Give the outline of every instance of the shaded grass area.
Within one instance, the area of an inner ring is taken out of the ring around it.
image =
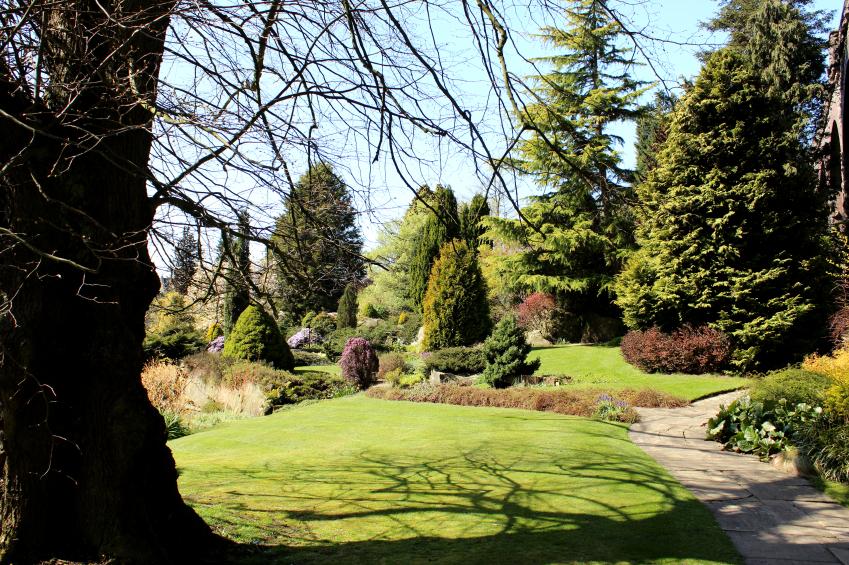
[[[715,375],[648,374],[627,363],[623,358],[618,347],[595,345],[562,345],[550,347],[534,349],[529,358],[539,358],[542,364],[536,374],[543,375],[567,375],[573,378],[567,387],[584,388],[596,388],[614,391],[627,388],[636,389],[651,389],[687,399],[694,400],[719,393],[738,389],[748,385],[748,379]]]
[[[722,563],[739,563],[737,553],[704,506],[627,439],[627,426],[565,416],[509,409],[472,408],[375,400],[361,395],[298,407],[267,417],[233,423],[170,443],[180,471],[180,488],[185,498],[219,533],[243,543],[258,544],[243,563]]]
[[[298,367],[294,368],[293,372],[296,374],[300,373],[313,372],[322,372],[331,374],[336,375],[341,375],[341,367],[337,364],[329,364],[325,365],[314,365]]]
[[[817,489],[831,497],[834,500],[843,506],[849,507],[849,484],[840,483],[827,480],[821,477],[817,476],[810,478],[811,482]]]

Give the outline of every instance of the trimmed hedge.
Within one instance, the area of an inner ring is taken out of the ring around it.
[[[451,347],[423,354],[422,357],[426,372],[434,370],[459,375],[468,375],[479,374],[484,371],[486,364],[486,357],[480,348],[468,347]]]
[[[702,374],[720,371],[728,366],[732,354],[731,342],[725,334],[706,326],[696,327],[685,326],[670,333],[664,333],[656,327],[645,331],[631,331],[623,337],[621,344],[622,354],[626,361],[649,373],[673,373]]]

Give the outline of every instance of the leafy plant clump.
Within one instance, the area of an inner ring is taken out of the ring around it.
[[[832,380],[821,374],[803,369],[788,368],[783,370],[771,372],[762,378],[754,381],[749,393],[750,398],[754,401],[767,402],[785,399],[789,405],[804,403],[814,406],[822,404],[825,392],[831,385]]]
[[[243,311],[226,341],[222,354],[226,357],[251,361],[266,361],[272,364],[275,368],[283,370],[290,370],[294,368],[294,359],[290,350],[272,319],[263,311],[252,304]]]
[[[762,459],[767,459],[771,455],[787,449],[793,444],[795,435],[821,418],[822,408],[803,403],[791,405],[784,398],[774,402],[753,401],[749,396],[743,396],[726,407],[722,406],[718,414],[708,421],[708,438],[722,443],[726,449],[758,455]]]
[[[206,345],[203,336],[192,328],[181,326],[174,326],[160,333],[150,333],[144,338],[143,349],[147,359],[172,360],[179,360],[200,350]]]
[[[379,367],[379,361],[374,349],[368,341],[362,338],[355,337],[350,339],[347,343],[340,359],[340,363],[344,379],[362,391],[375,383],[375,376]]]
[[[486,358],[482,349],[478,347],[452,347],[422,354],[426,374],[434,370],[464,376],[479,374],[483,372],[486,364]]]
[[[685,326],[668,334],[655,327],[645,331],[631,331],[622,338],[621,347],[622,354],[626,361],[648,373],[675,373],[698,374],[716,372],[728,366],[732,351],[730,340],[723,333],[706,326],[696,327]]]
[[[603,394],[598,397],[596,407],[592,417],[605,421],[614,421],[634,423],[640,419],[638,413],[623,400],[615,398],[608,394]]]
[[[482,350],[486,360],[485,367],[481,379],[495,388],[505,388],[509,386],[519,377],[532,375],[540,365],[539,359],[528,362],[527,357],[531,349],[525,339],[524,332],[514,316],[507,316],[497,324],[491,336],[484,342]]]

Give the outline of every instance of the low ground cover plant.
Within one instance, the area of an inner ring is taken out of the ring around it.
[[[366,394],[374,398],[389,400],[436,403],[469,406],[515,408],[587,417],[604,415],[625,422],[637,421],[633,406],[666,407],[684,406],[688,404],[686,400],[655,392],[628,390],[620,391],[612,395],[607,395],[602,391],[590,389],[568,391],[564,390],[552,390],[530,387],[496,389],[448,384],[433,385],[429,383],[423,383],[408,389],[386,388],[372,388]],[[613,401],[617,410],[600,409],[599,406],[607,400]]]
[[[670,333],[666,333],[657,328],[641,331],[631,331],[624,336],[621,343],[622,355],[628,362],[649,373],[674,373],[701,374],[717,372],[727,367],[732,353],[731,342],[723,333],[706,326],[696,327],[685,326]]]

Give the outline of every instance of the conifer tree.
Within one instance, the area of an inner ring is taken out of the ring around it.
[[[455,239],[442,246],[438,259],[434,262],[424,302],[424,349],[428,351],[449,347],[469,345],[481,341],[488,335],[491,325],[486,287],[478,262],[477,255],[464,240]]]
[[[413,248],[409,271],[409,295],[411,303],[417,308],[421,308],[427,288],[432,267],[443,245],[458,237],[460,233],[456,198],[450,187],[438,185],[432,198],[431,209]]]
[[[711,55],[691,90],[681,99],[673,115],[668,139],[658,157],[659,165],[639,188],[645,210],[638,234],[641,247],[619,279],[617,289],[627,325],[638,330],[657,326],[668,331],[687,324],[695,327],[707,324],[727,334],[735,345],[734,364],[741,370],[768,368],[782,365],[809,350],[824,326],[822,306],[830,287],[825,266],[824,235],[828,224],[824,199],[816,190],[814,174],[794,128],[794,115],[785,97],[770,96],[761,79],[735,51],[726,49]]]
[[[635,183],[644,182],[648,177],[649,172],[657,166],[657,154],[668,136],[671,114],[678,99],[672,94],[662,91],[655,94],[654,101],[645,108],[643,113],[636,119],[636,158]]]
[[[348,284],[345,289],[339,303],[336,320],[337,328],[357,328],[357,313],[358,307],[356,287],[352,284]]]
[[[182,295],[186,295],[188,291],[197,268],[198,246],[198,242],[189,226],[185,226],[181,238],[176,242],[174,253],[174,260],[171,272],[171,277],[169,283],[169,289],[177,292]]]
[[[628,76],[631,60],[618,44],[622,29],[607,11],[606,1],[578,0],[567,10],[566,29],[545,28],[541,38],[560,52],[543,60],[554,67],[551,72],[537,78],[539,103],[528,108],[525,119],[540,130],[520,145],[516,166],[533,177],[547,191],[522,211],[527,222],[494,218],[487,220],[491,238],[522,247],[524,251],[506,258],[505,269],[515,285],[527,291],[540,291],[555,294],[567,310],[582,317],[597,315],[619,316],[609,287],[634,244],[633,235],[631,172],[623,167],[616,146],[622,141],[611,132],[612,123],[635,119],[639,114],[637,100],[643,91],[640,84]]]
[[[276,369],[285,370],[290,370],[294,368],[294,358],[285,340],[271,317],[266,312],[254,305],[249,305],[240,315],[225,343],[222,356],[253,361],[266,361],[272,364]]]
[[[526,361],[531,349],[525,338],[524,330],[520,327],[515,316],[508,315],[496,325],[491,335],[485,341],[483,345],[483,351],[486,361],[485,368],[482,376],[483,380],[496,388],[502,388],[509,387],[516,378],[532,375],[540,366],[540,360]]]
[[[461,237],[465,240],[471,249],[477,249],[480,245],[486,228],[481,223],[481,219],[490,215],[490,207],[484,195],[480,194],[476,194],[470,202],[462,204],[459,209],[458,214],[459,223]]]
[[[243,210],[238,213],[238,232],[234,238],[227,232],[222,233],[222,246],[230,251],[225,252],[225,278],[223,328],[225,336],[229,335],[240,315],[250,305],[250,287],[249,283],[251,272],[249,240],[247,236],[250,232],[250,219],[247,212]]]
[[[321,163],[313,166],[300,178],[284,202],[285,210],[278,219],[272,239],[273,244],[272,257],[277,270],[279,305],[281,310],[299,319],[308,311],[335,311],[346,284],[359,282],[364,276],[364,261],[361,255],[363,241],[356,222],[357,213],[347,186],[339,175],[327,164]]]

